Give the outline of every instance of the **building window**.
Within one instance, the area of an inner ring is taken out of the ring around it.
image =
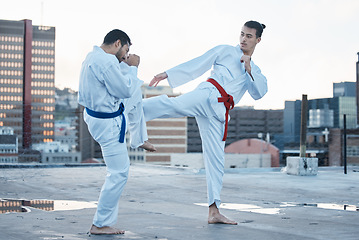
[[[359,157],[359,146],[348,146],[347,149],[347,156],[350,157]]]

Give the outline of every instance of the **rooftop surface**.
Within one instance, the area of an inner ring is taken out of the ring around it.
[[[136,164],[131,166],[129,179],[120,201],[119,221],[116,227],[126,230],[125,235],[109,236],[96,236],[87,234],[92,222],[98,196],[106,174],[105,167],[0,168],[0,198],[16,200],[54,200],[54,208],[51,212],[27,206],[28,212],[0,213],[0,240],[74,239],[82,239],[220,239],[327,239],[359,239],[359,172],[352,168],[348,168],[348,174],[344,174],[342,168],[320,168],[317,176],[302,176],[288,175],[277,169],[236,169],[225,173],[222,195],[223,205],[221,209],[222,213],[239,223],[237,226],[219,225],[207,225],[208,208],[207,204],[205,175],[202,171]]]

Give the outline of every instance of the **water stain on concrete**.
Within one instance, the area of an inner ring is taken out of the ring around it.
[[[283,209],[294,207],[314,207],[324,209],[335,210],[352,211],[359,212],[359,207],[354,205],[345,204],[325,203],[300,203],[286,202],[282,202],[281,204],[280,202],[278,207],[263,207],[251,204],[224,203],[220,204],[220,208],[239,211],[256,213],[263,214],[269,214],[271,215],[280,214]],[[208,207],[208,204],[204,203],[194,203],[195,205]]]
[[[31,208],[39,209],[46,211],[60,211],[77,210],[89,208],[97,208],[97,202],[74,201],[68,200],[33,200],[11,199],[0,199],[0,213],[17,212],[31,212]]]

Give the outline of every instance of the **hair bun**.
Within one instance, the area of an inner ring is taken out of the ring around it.
[[[267,28],[266,27],[266,25],[265,24],[261,24],[263,29]]]

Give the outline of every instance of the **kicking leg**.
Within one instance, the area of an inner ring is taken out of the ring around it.
[[[132,149],[139,147],[152,152],[157,150],[151,143],[146,140],[148,140],[146,124],[144,117],[142,103],[142,93],[139,87],[131,98],[125,99],[125,114],[127,115],[128,123],[130,134],[131,139],[130,140]]]
[[[192,91],[177,97],[169,97],[165,95],[162,95],[145,99],[143,99],[143,110],[146,122],[158,118],[177,118],[189,116],[189,117],[200,116],[212,116],[213,114],[212,110],[208,106],[207,102],[211,92],[207,89],[196,89]]]

